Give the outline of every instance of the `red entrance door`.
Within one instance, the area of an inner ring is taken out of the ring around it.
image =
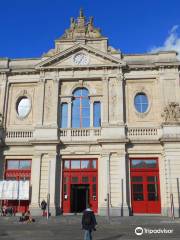
[[[157,159],[131,159],[131,191],[132,207],[133,213],[161,213],[160,189],[158,161]]]
[[[90,203],[94,212],[97,212],[98,205],[97,186],[98,181],[97,176],[97,160],[95,159],[85,159],[81,160],[64,160],[63,165],[63,185],[62,204],[63,212],[65,213],[76,212],[82,212],[86,207],[88,203]]]
[[[31,172],[31,160],[7,160],[6,163],[6,167],[5,174],[4,178],[7,180],[13,180],[17,181],[24,180],[29,180],[30,182]],[[4,200],[4,203],[2,204],[6,204],[9,207],[13,207],[14,211],[17,212],[25,212],[28,210],[29,206],[29,201],[27,200]]]

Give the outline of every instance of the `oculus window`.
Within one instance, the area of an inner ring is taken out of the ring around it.
[[[136,95],[134,99],[134,103],[136,110],[140,113],[145,113],[147,111],[148,107],[148,99],[145,93],[141,92],[137,94]]]
[[[22,97],[18,99],[16,106],[16,110],[18,114],[19,117],[21,118],[25,118],[29,113],[31,109],[31,102],[29,98],[27,97]]]

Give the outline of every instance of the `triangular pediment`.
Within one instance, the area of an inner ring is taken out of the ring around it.
[[[116,66],[125,65],[125,63],[121,60],[111,55],[103,52],[86,45],[80,44],[76,44],[76,45],[56,54],[55,55],[44,60],[37,65],[37,68],[45,69],[48,68],[57,68],[74,67],[72,68],[78,67],[82,67],[107,66],[118,65]],[[78,59],[77,55],[79,55],[79,53],[81,57],[82,55],[86,56],[86,62],[76,61],[76,57]]]

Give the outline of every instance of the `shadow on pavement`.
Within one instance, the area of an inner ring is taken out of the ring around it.
[[[112,236],[105,238],[98,238],[98,240],[114,240],[118,239],[124,235],[114,235],[116,236]]]

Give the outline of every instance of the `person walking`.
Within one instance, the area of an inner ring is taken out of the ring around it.
[[[45,216],[45,213],[47,205],[46,201],[43,199],[41,203],[41,208],[43,212],[42,215]]]
[[[84,240],[92,240],[92,231],[96,231],[95,225],[96,226],[97,224],[96,219],[94,213],[91,208],[91,207],[90,203],[84,212],[83,211],[82,222],[82,229],[86,230],[85,231],[84,238]]]

